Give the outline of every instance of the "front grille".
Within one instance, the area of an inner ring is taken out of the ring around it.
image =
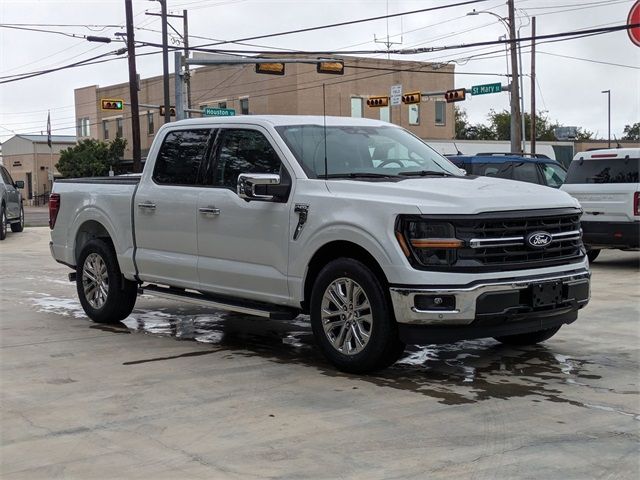
[[[514,269],[535,268],[560,264],[582,258],[584,254],[579,220],[581,212],[576,210],[568,212],[565,210],[561,212],[504,212],[501,218],[496,213],[464,218],[459,217],[451,223],[455,225],[456,237],[464,241],[464,247],[457,251],[456,267],[486,267],[480,269]],[[529,234],[542,231],[551,235],[552,241],[545,248],[533,248],[527,244],[526,239]]]

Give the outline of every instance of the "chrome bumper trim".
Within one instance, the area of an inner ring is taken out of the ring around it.
[[[567,283],[583,281],[590,278],[590,272],[585,269],[574,273],[561,275],[556,274],[531,277],[522,280],[500,281],[489,281],[465,288],[446,288],[442,289],[432,288],[426,289],[406,287],[390,287],[390,293],[396,319],[398,323],[405,324],[440,325],[467,325],[474,321],[476,314],[476,304],[478,297],[489,292],[527,289],[531,284],[547,281],[562,280]],[[453,295],[456,299],[456,310],[420,310],[415,307],[415,295]],[[581,303],[588,303],[587,299]]]

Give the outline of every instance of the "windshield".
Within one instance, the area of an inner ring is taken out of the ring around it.
[[[541,164],[547,185],[551,187],[558,188],[562,185],[565,180],[567,172],[560,166],[555,164],[547,163]]]
[[[325,176],[325,144],[326,146],[326,160],[329,177],[363,177],[419,175],[462,176],[460,170],[449,161],[419,139],[402,128],[382,126],[326,126],[326,140],[324,134],[325,128],[321,125],[288,125],[275,128],[310,178],[320,178]]]

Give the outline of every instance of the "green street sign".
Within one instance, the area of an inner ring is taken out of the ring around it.
[[[471,91],[471,95],[478,95],[498,93],[502,91],[502,87],[501,83],[495,83],[491,84],[488,84],[472,86]]]
[[[202,110],[203,116],[235,116],[236,113],[234,109],[208,107],[207,107]]]

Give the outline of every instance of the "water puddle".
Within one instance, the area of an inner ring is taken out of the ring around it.
[[[638,391],[618,391],[597,384],[611,366],[590,358],[578,358],[556,352],[542,345],[527,347],[508,347],[489,339],[470,341],[463,341],[448,345],[408,346],[403,358],[390,368],[377,374],[356,377],[382,387],[411,391],[428,396],[446,405],[470,404],[490,399],[507,399],[519,397],[531,397],[533,401],[560,402],[584,408],[621,414],[640,420],[639,415],[615,407],[580,401],[586,391],[619,395],[631,394],[638,395]],[[171,337],[181,341],[193,341],[210,345],[212,350],[201,350],[157,358],[142,358],[124,363],[131,366],[152,362],[171,361],[181,358],[214,354],[222,351],[229,355],[250,356],[259,355],[279,363],[298,363],[314,367],[323,374],[348,379],[349,375],[336,371],[324,359],[315,345],[308,317],[301,316],[292,321],[277,321],[231,313],[217,312],[193,306],[163,306],[155,300],[145,300],[146,308],[138,308],[123,322],[112,325],[90,324],[91,328],[115,334],[136,333]],[[39,311],[78,318],[86,318],[78,301],[41,294],[32,300]]]

